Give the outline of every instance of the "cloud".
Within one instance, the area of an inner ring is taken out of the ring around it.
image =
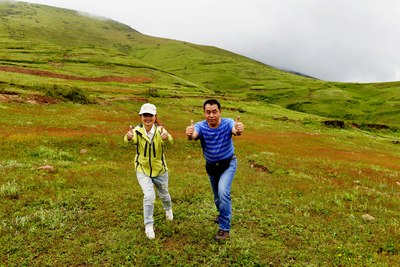
[[[286,1],[272,12],[273,16],[263,22],[274,27],[266,27],[260,32],[265,34],[259,37],[252,36],[248,47],[252,47],[247,52],[244,46],[238,52],[249,55],[249,56],[278,67],[294,70],[326,80],[343,81],[356,81],[361,82],[398,80],[399,76],[395,73],[400,64],[400,57],[395,48],[400,46],[400,35],[398,14],[400,14],[399,4],[395,1]]]

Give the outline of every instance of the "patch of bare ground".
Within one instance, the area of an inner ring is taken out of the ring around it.
[[[349,147],[344,146],[340,147],[333,145],[329,146],[324,136],[318,134],[314,134],[287,132],[269,132],[261,134],[254,133],[250,136],[242,135],[241,140],[249,139],[249,141],[256,142],[261,145],[258,147],[267,147],[271,152],[287,154],[295,157],[308,158],[320,158],[334,161],[347,162],[357,162],[394,170],[400,170],[400,165],[397,163],[400,162],[400,158],[391,152],[385,153],[367,149],[363,150],[354,150]]]
[[[148,77],[140,77],[126,76],[128,77],[120,76],[111,76],[89,77],[75,76],[73,75],[61,74],[47,71],[30,69],[18,67],[10,66],[0,66],[0,71],[7,72],[11,72],[32,75],[46,77],[63,79],[68,80],[86,81],[97,82],[109,82],[132,83],[147,83],[152,81],[152,79]]]
[[[249,160],[250,168],[254,168],[259,171],[266,173],[271,173],[271,171],[265,166],[257,163],[253,160]]]
[[[58,100],[50,97],[39,95],[32,94],[25,97],[23,97],[17,93],[11,92],[3,93],[5,92],[1,93],[0,94],[0,102],[10,102],[27,103],[39,105],[46,105],[55,104],[59,102]]]
[[[126,129],[122,128],[123,127],[111,128],[106,126],[86,127],[83,126],[75,129],[64,128],[58,127],[34,126],[21,126],[17,127],[13,127],[12,129],[0,128],[0,136],[15,138],[17,138],[23,134],[26,139],[28,135],[33,137],[38,136],[47,136],[68,138],[75,137],[80,137],[96,135],[111,135],[122,134],[126,132]]]

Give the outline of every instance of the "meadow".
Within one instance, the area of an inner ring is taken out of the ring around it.
[[[1,154],[0,159],[1,211],[1,260],[3,266],[70,266],[93,265],[109,266],[122,265],[147,266],[267,266],[396,266],[399,261],[399,216],[400,148],[394,141],[399,137],[362,131],[358,129],[336,129],[323,126],[317,116],[293,112],[273,105],[222,100],[224,116],[235,118],[239,113],[246,126],[246,133],[234,140],[239,161],[238,171],[233,184],[233,220],[230,240],[221,244],[212,239],[218,227],[212,221],[216,214],[199,144],[185,140],[184,130],[190,120],[202,120],[202,99],[147,99],[158,106],[160,119],[176,140],[166,153],[170,172],[170,190],[173,200],[174,222],[165,221],[160,201],[156,202],[155,218],[156,240],[147,240],[144,234],[142,211],[142,192],[136,180],[133,166],[134,148],[124,143],[122,139],[130,124],[138,123],[137,111],[143,102],[123,100],[101,105],[64,102],[49,105],[9,102],[1,102]],[[376,219],[369,222],[361,217],[368,213]],[[46,165],[54,166],[49,170],[39,168]],[[242,112],[229,110],[241,107]]]
[[[400,216],[398,210],[400,203],[400,157],[399,82],[388,83],[360,84],[327,82],[286,73],[268,66],[217,48],[147,36],[116,22],[83,16],[71,11],[44,6],[19,3],[0,2],[0,152],[0,266],[400,266]],[[185,130],[191,120],[203,120],[202,105],[204,100],[212,97],[221,100],[223,116],[233,118],[239,115],[246,128],[243,136],[234,137],[238,167],[232,190],[233,218],[230,239],[223,243],[212,240],[219,227],[213,223],[216,213],[199,142],[186,141]],[[133,169],[134,147],[122,141],[130,126],[139,123],[138,110],[146,101],[156,104],[161,122],[175,139],[166,152],[170,175],[170,191],[173,203],[174,221],[166,222],[159,199],[155,208],[155,240],[149,240],[145,237],[142,210],[142,193]]]

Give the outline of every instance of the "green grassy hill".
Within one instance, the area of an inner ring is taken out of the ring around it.
[[[88,17],[71,10],[0,0],[0,266],[397,266],[400,261],[400,189],[399,82],[367,84],[325,82],[288,73],[218,48],[147,36],[117,22],[102,18]],[[244,135],[234,138],[238,167],[232,186],[233,215],[230,240],[217,244],[213,239],[218,227],[213,221],[216,213],[199,142],[185,140],[185,129],[191,120],[203,120],[202,102],[209,96],[221,99],[223,117],[236,118],[239,114],[245,126]],[[136,148],[122,141],[130,126],[139,122],[138,111],[141,105],[149,101],[157,106],[159,118],[175,141],[166,151],[169,174],[169,190],[173,201],[174,221],[166,222],[159,199],[155,204],[155,240],[145,238],[142,211],[143,195],[136,179],[133,163]]]
[[[218,48],[147,36],[125,25],[109,19],[84,15],[75,11],[40,5],[6,1],[0,3],[0,66],[9,66],[33,70],[42,70],[57,74],[84,77],[95,77],[112,76],[145,78],[141,83],[127,83],[115,81],[110,83],[83,82],[51,78],[44,76],[27,78],[27,74],[17,74],[10,72],[0,72],[1,84],[2,88],[22,88],[26,90],[36,91],[56,85],[77,87],[94,97],[108,97],[126,94],[140,96],[151,94],[163,97],[201,96],[206,95],[260,101],[307,113],[346,120],[358,124],[383,124],[393,127],[399,127],[400,97],[399,83],[362,84],[327,82],[287,73],[250,59]]]

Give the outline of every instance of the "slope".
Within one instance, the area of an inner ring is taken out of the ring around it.
[[[76,11],[20,2],[0,2],[0,66],[17,68],[15,72],[6,71],[0,72],[2,88],[17,88],[27,91],[49,91],[55,85],[61,87],[76,87],[95,97],[106,97],[126,95],[161,97],[208,96],[235,98],[252,101],[261,101],[302,112],[340,119],[359,124],[383,124],[396,127],[400,125],[400,96],[399,83],[364,84],[327,82],[288,73],[239,55],[214,47],[198,45],[186,42],[148,36],[116,21],[80,13]],[[47,71],[55,74],[48,76],[31,76],[27,77],[27,73],[35,74],[33,70]],[[78,77],[73,80],[63,79],[67,76]],[[88,77],[97,79],[88,81]]]

